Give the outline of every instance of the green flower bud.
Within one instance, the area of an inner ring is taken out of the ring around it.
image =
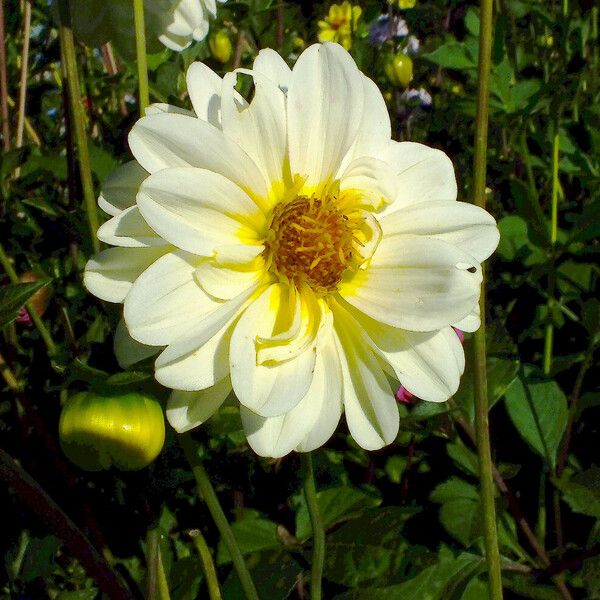
[[[413,64],[410,57],[402,53],[398,53],[390,58],[384,66],[385,72],[389,80],[393,85],[406,88],[410,83],[413,77]]]
[[[209,45],[212,56],[219,62],[223,64],[229,62],[233,50],[231,41],[226,31],[224,30],[219,30],[218,32],[210,36],[209,41]]]
[[[113,464],[117,469],[125,471],[142,469],[153,461],[159,454],[164,444],[165,430],[163,411],[158,401],[147,395],[134,392],[119,394],[102,394],[92,391],[76,393],[66,403],[60,416],[59,429],[60,443],[64,453],[75,464],[86,471],[96,471],[108,469]]]

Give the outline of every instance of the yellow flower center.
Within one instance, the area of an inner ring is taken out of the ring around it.
[[[290,202],[284,202],[277,205],[273,212],[265,244],[267,256],[271,257],[271,268],[283,280],[298,285],[306,282],[318,295],[334,291],[341,280],[344,271],[356,265],[356,254],[353,222],[331,202],[303,196],[299,196]]]

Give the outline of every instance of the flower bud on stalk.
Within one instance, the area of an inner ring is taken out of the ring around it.
[[[410,57],[402,53],[398,53],[390,58],[384,67],[387,77],[394,86],[406,88],[409,85],[413,78],[413,64]]]
[[[213,57],[222,64],[226,64],[231,58],[233,50],[231,41],[226,31],[222,29],[209,37],[209,46]]]
[[[68,400],[62,410],[59,425],[60,443],[64,453],[75,464],[86,471],[96,471],[108,469],[112,465],[123,471],[139,470],[150,464],[158,455],[163,447],[165,435],[164,417],[160,403],[150,396],[135,392],[119,394],[103,394],[93,391],[77,393]]]

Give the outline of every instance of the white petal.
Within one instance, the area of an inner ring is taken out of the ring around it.
[[[194,332],[194,328],[207,316],[218,309],[223,304],[216,301],[203,292],[194,279],[193,274],[197,264],[198,258],[181,251],[176,251],[163,256],[140,275],[135,282],[125,300],[124,315],[130,334],[138,341],[152,345],[166,345],[184,337],[188,337]]]
[[[150,346],[139,343],[130,336],[123,318],[118,323],[115,333],[113,345],[115,355],[118,363],[121,368],[125,369],[134,364],[152,356],[160,351],[162,347]]]
[[[381,148],[385,147],[391,138],[391,124],[388,110],[383,97],[377,85],[370,79],[363,74],[364,108],[355,144],[352,153],[355,158],[370,156],[373,157],[380,157],[380,152]]]
[[[187,48],[191,45],[192,41],[189,36],[181,36],[173,34],[167,31],[167,32],[162,34],[157,37],[163,45],[172,50],[177,52],[181,52]]]
[[[221,406],[231,391],[231,384],[229,377],[225,377],[210,388],[198,391],[190,392],[176,390],[172,392],[167,404],[166,415],[170,424],[178,433],[182,433],[200,425],[210,418]]]
[[[251,287],[255,287],[265,276],[265,263],[263,257],[258,257],[249,265],[241,265],[233,267],[220,266],[211,258],[207,258],[200,263],[195,272],[196,280],[205,292],[218,299],[227,300],[238,296]]]
[[[363,113],[364,96],[363,77],[350,55],[340,45],[329,43],[312,45],[300,55],[294,67],[288,95],[288,115],[289,151],[292,174],[307,178],[305,183],[308,188],[320,186],[333,179],[347,153],[355,141]]]
[[[343,395],[345,415],[351,435],[360,446],[368,450],[377,450],[390,443],[395,439],[399,428],[399,413],[392,390],[382,369],[366,338],[365,334],[351,316],[340,305],[333,306],[335,329],[343,379]]]
[[[216,246],[238,244],[248,241],[254,243],[259,240],[266,225],[265,216],[247,194],[238,186],[221,175],[204,169],[186,168],[169,168],[152,175],[143,183],[137,198],[138,206],[144,218],[159,235],[181,249],[203,256],[212,256]]]
[[[107,178],[102,186],[102,190],[98,200],[99,207],[107,213],[114,216],[129,207],[135,205],[136,194],[142,182],[149,174],[135,161],[131,161],[119,167]]]
[[[356,272],[340,285],[339,292],[350,304],[377,320],[392,326],[413,331],[433,331],[463,319],[472,311],[479,297],[482,276],[480,265],[469,255],[441,240],[416,236],[383,236],[368,268]]]
[[[284,362],[303,354],[309,347],[314,347],[317,337],[327,336],[332,325],[333,317],[327,304],[321,299],[317,298],[311,290],[304,286],[299,294],[294,287],[287,286],[280,300],[279,312],[276,327],[272,335],[256,337],[256,356],[258,364],[267,364],[271,362]]]
[[[192,117],[196,116],[193,112],[176,106],[165,103],[154,103],[145,108],[145,116],[161,114],[167,113],[168,114],[179,114]]]
[[[151,173],[170,167],[196,167],[209,170],[222,175],[244,189],[264,198],[267,192],[265,183],[255,163],[232,141],[226,138],[222,132],[208,123],[199,119],[176,114],[160,114],[142,118],[137,121],[129,135],[129,143],[131,151],[142,166]]]
[[[250,71],[239,70],[253,76],[255,89],[254,96],[250,104],[240,104],[235,96],[237,93],[234,89],[237,79],[237,73],[227,73],[223,79],[222,96],[222,127],[226,136],[237,143],[260,168],[265,180],[273,184],[284,180],[284,167],[287,157],[287,142],[285,96],[276,84],[266,77]]]
[[[184,340],[183,344],[176,342],[168,346],[157,359],[155,374],[157,381],[166,387],[189,391],[204,389],[211,387],[219,380],[229,374],[229,346],[232,330],[231,324],[229,322],[211,338],[192,351],[188,351],[188,344]]]
[[[452,326],[464,332],[473,332],[479,329],[481,323],[480,314],[480,307],[477,303],[472,312],[463,319],[457,322],[452,324]]]
[[[284,456],[297,447],[312,449],[324,444],[333,433],[339,421],[342,409],[341,396],[342,385],[340,366],[332,337],[328,342],[318,349],[313,380],[307,393],[295,407],[283,415],[274,417],[262,417],[242,406],[241,411],[242,422],[250,445],[257,454],[276,458]]]
[[[142,272],[169,250],[169,246],[154,248],[111,248],[103,251],[96,255],[87,262],[84,274],[84,285],[91,293],[104,300],[118,303],[123,302],[133,283]]]
[[[230,365],[233,388],[241,404],[262,416],[277,416],[288,412],[304,397],[311,383],[315,361],[315,347],[310,347],[297,357],[282,363],[266,364],[257,364],[257,340],[270,338],[278,333],[278,319],[289,310],[285,305],[287,297],[285,286],[278,284],[272,285],[256,300],[246,310],[235,327],[230,346]]]
[[[431,332],[412,332],[392,327],[378,322],[362,314],[351,307],[346,307],[348,311],[366,332],[378,354],[392,367],[396,377],[407,390],[423,400],[441,402],[448,400],[458,389],[460,378],[464,370],[465,360],[462,345],[455,331],[450,327]]]
[[[398,177],[397,183],[398,191],[395,202],[386,208],[385,214],[393,212],[399,208],[421,202],[438,200],[455,201],[457,196],[457,185],[453,166],[451,161],[446,154],[441,151],[418,143],[390,141],[376,156],[390,165]]]
[[[142,216],[137,206],[131,206],[110,219],[101,226],[98,230],[97,235],[100,240],[106,243],[123,247],[140,247],[163,246],[167,244],[147,223]]]
[[[395,199],[397,191],[397,177],[387,163],[371,157],[362,157],[351,162],[340,177],[340,191],[361,198],[360,204],[369,206],[376,210],[382,206],[391,202]]]
[[[315,377],[317,377],[317,367],[321,368],[325,378],[325,386],[320,398],[320,407],[317,417],[309,431],[295,449],[300,452],[306,452],[311,451],[325,444],[334,433],[341,416],[343,407],[342,398],[342,372],[336,346],[332,337],[318,347],[317,361],[315,369]],[[315,404],[319,399],[315,398]]]
[[[497,246],[499,241],[499,232],[494,219],[487,211],[471,204],[460,202],[431,201],[411,205],[396,211],[380,220],[381,227],[384,235],[394,235],[411,234],[437,238],[455,246],[474,257],[477,261],[481,262],[490,256]]]
[[[260,51],[253,64],[253,71],[262,74],[278,85],[285,93],[289,87],[292,72],[282,57],[274,50],[267,48]]]
[[[209,123],[220,129],[221,93],[221,88],[222,80],[214,71],[204,64],[200,62],[195,62],[189,67],[186,77],[187,87],[191,102],[195,112],[198,118]]]
[[[165,349],[157,359],[155,364],[157,380],[167,387],[191,391],[209,387],[229,372],[229,342],[232,332],[232,326],[251,299],[255,290],[250,290],[231,301],[224,303],[216,310],[194,326],[187,336],[176,340]]]

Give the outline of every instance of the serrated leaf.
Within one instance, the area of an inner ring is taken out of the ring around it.
[[[563,493],[563,499],[571,508],[575,512],[598,518],[600,518],[600,468],[594,465],[593,467],[575,475],[565,482],[557,481],[556,483]]]
[[[557,455],[567,421],[567,398],[555,381],[551,380],[533,380],[533,370],[523,376],[517,378],[507,390],[505,396],[505,403],[509,416],[521,436],[533,450],[547,462],[550,467],[555,468]]]

